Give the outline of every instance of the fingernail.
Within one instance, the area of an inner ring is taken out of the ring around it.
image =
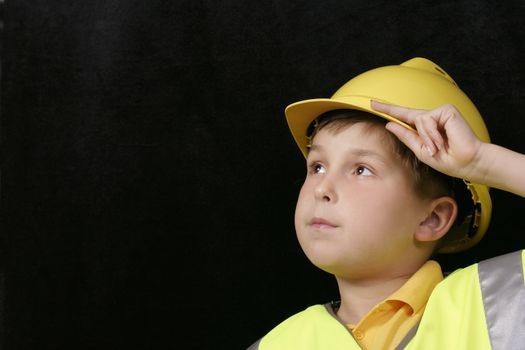
[[[433,156],[434,153],[431,147],[430,146],[426,146],[427,151],[430,156]]]

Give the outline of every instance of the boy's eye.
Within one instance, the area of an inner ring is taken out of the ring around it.
[[[357,175],[368,176],[372,176],[373,174],[369,169],[364,166],[357,166],[355,172]]]
[[[316,174],[321,173],[325,173],[326,171],[325,167],[321,164],[317,163],[314,163],[311,167],[312,173]]]

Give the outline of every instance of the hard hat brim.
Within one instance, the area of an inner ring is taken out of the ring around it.
[[[371,104],[372,98],[363,96],[344,96],[344,99],[328,98],[321,98],[304,100],[288,105],[285,110],[285,114],[289,128],[296,142],[305,158],[307,154],[307,146],[309,142],[308,128],[313,121],[323,113],[338,109],[352,109],[364,111],[376,115],[389,121],[395,122],[414,132],[416,131],[408,124],[387,114],[376,111],[371,108]],[[385,101],[378,99],[373,99],[380,102],[389,103],[389,101]]]

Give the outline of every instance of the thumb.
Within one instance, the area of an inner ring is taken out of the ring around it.
[[[425,145],[423,141],[419,135],[415,132],[410,130],[395,122],[388,122],[385,127],[391,132],[402,142],[409,148],[413,151],[416,156],[421,160],[429,156],[433,156],[436,151]]]

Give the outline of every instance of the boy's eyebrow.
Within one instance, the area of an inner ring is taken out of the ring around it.
[[[313,144],[308,146],[308,153],[310,153],[312,151],[317,151],[321,149],[322,149],[322,147],[318,145],[313,145]]]
[[[350,153],[353,155],[360,157],[370,157],[375,158],[384,162],[386,162],[387,158],[383,155],[382,154],[369,149],[365,149],[357,148],[356,149],[352,149],[348,150],[348,153]]]

